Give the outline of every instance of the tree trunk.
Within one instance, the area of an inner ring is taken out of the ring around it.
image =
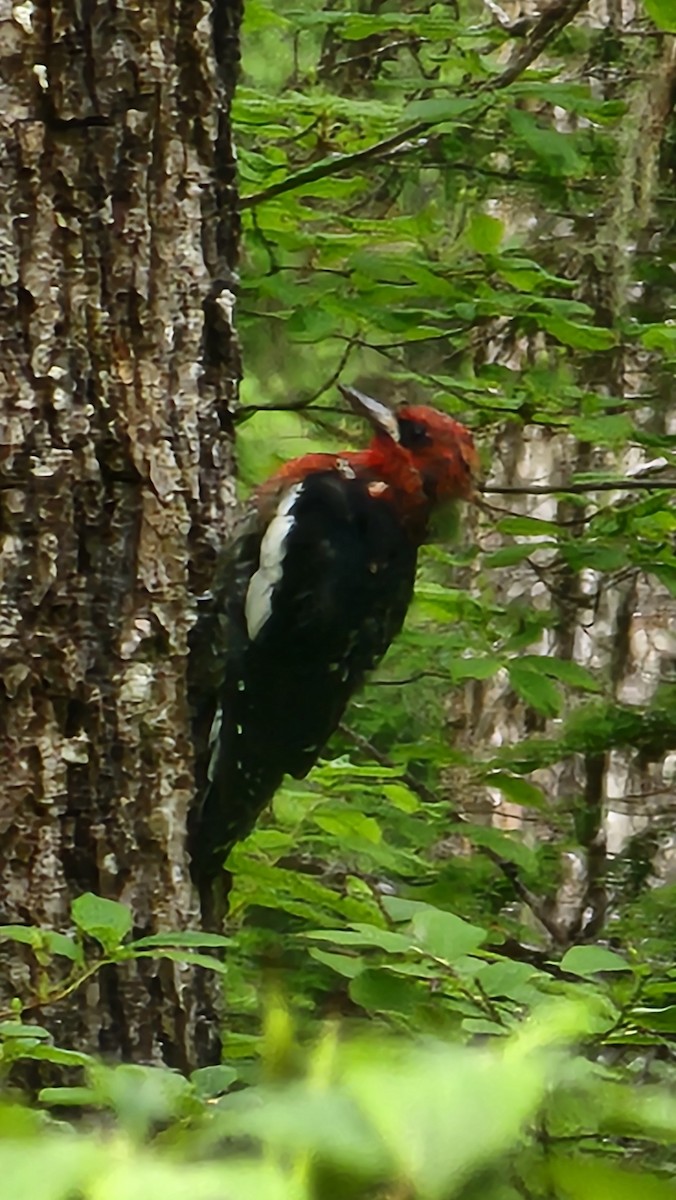
[[[68,929],[70,901],[87,889],[130,905],[138,933],[195,927],[198,919],[185,850],[186,814],[193,794],[192,759],[185,686],[185,659],[192,593],[204,588],[213,545],[224,536],[232,506],[231,413],[240,367],[231,318],[238,229],[229,111],[238,57],[239,0],[147,4],[60,1],[7,7],[3,21],[2,178],[0,229],[1,428],[0,483],[0,745],[0,921]],[[103,971],[69,1002],[37,1013],[62,1044],[186,1068],[206,1054],[201,1008],[210,1021],[205,984],[186,966],[149,960]],[[34,980],[14,946],[0,988],[2,1009],[13,995],[30,1002]]]
[[[659,312],[669,294],[660,295],[659,285],[633,274],[635,258],[655,238],[658,245],[671,236],[672,218],[652,219],[659,204],[658,186],[671,128],[676,92],[676,40],[670,37],[647,38],[639,56],[629,31],[634,9],[597,3],[588,20],[612,31],[635,80],[621,95],[627,106],[617,147],[618,174],[609,176],[604,202],[592,222],[583,217],[574,228],[574,238],[559,230],[560,213],[507,203],[499,212],[510,232],[530,228],[534,246],[549,242],[550,269],[577,282],[576,296],[595,309],[597,326],[615,328],[632,307],[631,289],[639,285],[643,311]],[[644,568],[572,571],[553,570],[551,556],[545,549],[538,577],[528,563],[493,572],[495,592],[501,600],[524,599],[533,609],[553,611],[557,616],[533,650],[605,671],[615,700],[626,705],[649,705],[660,684],[671,682],[675,649],[676,608],[672,593]],[[670,802],[671,767],[660,754],[653,756],[629,748],[573,757],[535,776],[557,811],[575,811],[576,845],[562,851],[559,890],[543,901],[539,915],[553,941],[563,948],[604,929],[610,898],[607,883],[609,868],[633,835],[645,831],[660,835],[655,820]],[[631,447],[614,457],[555,429],[511,424],[503,430],[493,450],[491,482],[499,485],[562,484],[577,474],[605,467],[621,478],[652,457],[650,451]],[[673,426],[673,407],[660,396],[652,399],[648,371],[657,372],[642,349],[632,349],[629,341],[614,357],[586,355],[575,364],[576,378],[591,391],[625,398],[626,412],[634,405],[637,428],[663,433]],[[502,676],[470,685],[464,700],[468,710],[482,714],[466,737],[472,747],[516,744],[536,728],[544,732],[547,721],[516,697],[508,681]],[[495,793],[489,820],[503,830],[523,828],[534,842],[553,839],[549,824]],[[509,496],[511,513],[569,524],[580,511],[552,496]],[[509,335],[502,341],[499,334],[479,352],[492,360],[518,367],[536,347]],[[616,64],[609,61],[606,77],[597,63],[594,69],[596,94],[614,98],[617,86]],[[589,75],[592,64],[585,64],[579,75]],[[655,875],[663,873],[653,857]],[[619,500],[605,497],[608,508]]]

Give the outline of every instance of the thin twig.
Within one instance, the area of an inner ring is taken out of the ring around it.
[[[259,411],[281,411],[288,412],[302,410],[312,405],[336,384],[355,346],[355,342],[351,339],[347,343],[334,370],[326,381],[311,395],[307,397],[301,397],[279,406],[266,405],[249,405],[238,408],[235,415],[238,422]],[[345,409],[328,409],[322,408],[321,413],[331,411],[348,415]]]
[[[668,480],[628,480],[624,478],[581,483],[568,483],[555,486],[549,485],[528,485],[516,486],[485,484],[479,486],[478,491],[485,494],[518,495],[544,495],[576,494],[583,495],[603,491],[628,490],[663,490],[667,491],[676,490],[676,479]]]
[[[335,62],[326,73],[329,75],[336,74],[342,69],[353,64],[361,62],[365,59],[371,60],[385,56],[401,49],[412,49],[413,43],[420,44],[428,44],[431,39],[414,36],[380,46],[351,56]]]
[[[383,753],[366,738],[341,722],[338,727],[341,733],[349,740],[363,753],[381,766],[387,769],[395,769],[396,765],[387,754]],[[425,783],[405,770],[400,777],[403,783],[426,804],[438,803],[439,798]],[[450,810],[449,815],[453,820],[461,821],[465,819],[461,814],[454,810]]]
[[[383,687],[389,686],[402,687],[417,682],[425,678],[430,678],[443,679],[450,684],[453,678],[446,672],[430,670],[421,670],[405,678],[393,679],[369,679],[366,683],[367,688],[376,686]]]
[[[504,517],[522,517],[524,514],[503,506],[492,504],[482,500],[476,500],[477,507],[488,516],[499,520]],[[603,509],[585,513],[581,509],[575,517],[568,520],[556,519],[557,528],[576,527],[590,523]],[[554,543],[543,543],[544,550]]]

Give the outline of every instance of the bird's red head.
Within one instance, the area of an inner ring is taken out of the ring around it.
[[[358,413],[366,417],[375,428],[376,434],[367,454],[374,469],[381,470],[385,480],[396,476],[398,485],[413,498],[413,492],[418,489],[421,501],[429,510],[446,501],[471,498],[479,471],[479,459],[470,432],[461,424],[442,412],[427,406],[404,406],[394,411],[378,401],[351,388],[341,387],[341,391]]]
[[[358,477],[368,480],[370,494],[394,505],[416,542],[425,540],[433,513],[447,502],[457,499],[471,499],[479,470],[479,459],[470,432],[461,424],[442,412],[427,406],[404,406],[395,411],[384,404],[351,388],[339,385],[339,389],[357,414],[366,418],[376,431],[368,450],[342,453],[311,453],[285,463],[280,470],[257,489],[256,504],[262,513],[273,512],[285,488],[302,480],[311,473],[329,470],[337,471],[347,479]]]
[[[407,451],[422,480],[425,492],[432,503],[442,503],[446,500],[471,498],[479,469],[479,458],[470,432],[461,424],[442,412],[426,406],[404,406],[395,413],[399,432],[399,446]]]

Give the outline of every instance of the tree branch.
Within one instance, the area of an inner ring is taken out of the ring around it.
[[[567,494],[587,495],[596,492],[622,490],[676,490],[676,479],[661,480],[643,480],[619,478],[594,482],[560,484],[556,486],[535,484],[519,486],[483,484],[479,486],[478,491],[483,494],[518,495],[530,495],[541,496]]]
[[[492,85],[493,89],[506,87],[517,79],[545,49],[548,43],[562,31],[578,14],[587,5],[587,0],[554,0],[543,11],[531,29],[528,38],[516,48],[506,68]]]
[[[314,163],[259,191],[240,198],[240,210],[251,209],[264,202],[318,181],[361,166],[391,153],[408,141],[414,139],[439,123],[439,119],[420,121],[389,137],[353,153],[337,154]],[[586,6],[587,0],[552,0],[535,23],[527,39],[519,45],[505,69],[493,79],[484,81],[466,90],[467,97],[496,93],[516,80],[542,52],[548,43]]]
[[[283,194],[340,173],[345,170],[358,167],[395,149],[410,139],[414,138],[431,126],[430,122],[420,121],[415,124],[377,143],[350,154],[338,154],[321,160],[292,174],[260,191],[240,197],[240,209],[245,210]]]

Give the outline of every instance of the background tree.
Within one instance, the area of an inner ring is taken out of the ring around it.
[[[209,6],[17,6],[3,27],[10,40],[3,97],[2,280],[2,653],[0,701],[2,737],[2,862],[0,904],[3,922],[68,928],[70,901],[84,891],[129,903],[137,932],[180,930],[196,919],[185,854],[185,817],[192,793],[191,747],[184,682],[190,592],[205,586],[209,556],[226,529],[232,497],[230,474],[231,407],[240,369],[231,316],[238,233],[229,109],[238,57],[239,5],[228,1]],[[198,990],[188,969],[165,960],[97,974],[87,1003],[42,1010],[67,1044],[180,1066],[193,1061]],[[3,1004],[38,987],[14,948],[1,983]]]
[[[656,487],[672,453],[670,403],[665,391],[673,351],[668,284],[673,217],[668,186],[672,165],[671,117],[676,66],[673,41],[638,10],[555,2],[537,17],[477,4],[457,13],[445,6],[306,11],[296,24],[261,4],[249,15],[259,34],[289,47],[272,78],[256,44],[248,49],[241,92],[243,206],[247,232],[246,284],[257,296],[250,315],[244,293],[244,342],[250,368],[242,415],[259,430],[299,431],[298,417],[262,414],[257,356],[262,320],[274,330],[279,373],[265,360],[265,388],[274,408],[320,409],[313,431],[327,430],[320,411],[337,373],[408,398],[426,395],[475,426],[484,444],[489,505],[454,554],[432,553],[418,593],[424,623],[387,660],[384,677],[369,688],[350,742],[371,757],[418,765],[418,780],[464,821],[449,828],[448,808],[433,833],[427,807],[419,845],[460,833],[514,859],[506,830],[537,851],[537,889],[524,889],[513,864],[495,862],[547,936],[560,946],[599,933],[627,882],[618,857],[629,842],[642,857],[641,831],[651,815],[669,831],[669,758],[675,730],[663,686],[671,682],[673,638],[672,492]],[[601,490],[630,473],[634,490]],[[457,903],[457,879],[449,863],[448,903]],[[397,678],[410,681],[404,694],[387,686]],[[248,425],[239,439],[247,466]],[[297,385],[288,393],[289,363]],[[491,885],[505,898],[496,873]]]

